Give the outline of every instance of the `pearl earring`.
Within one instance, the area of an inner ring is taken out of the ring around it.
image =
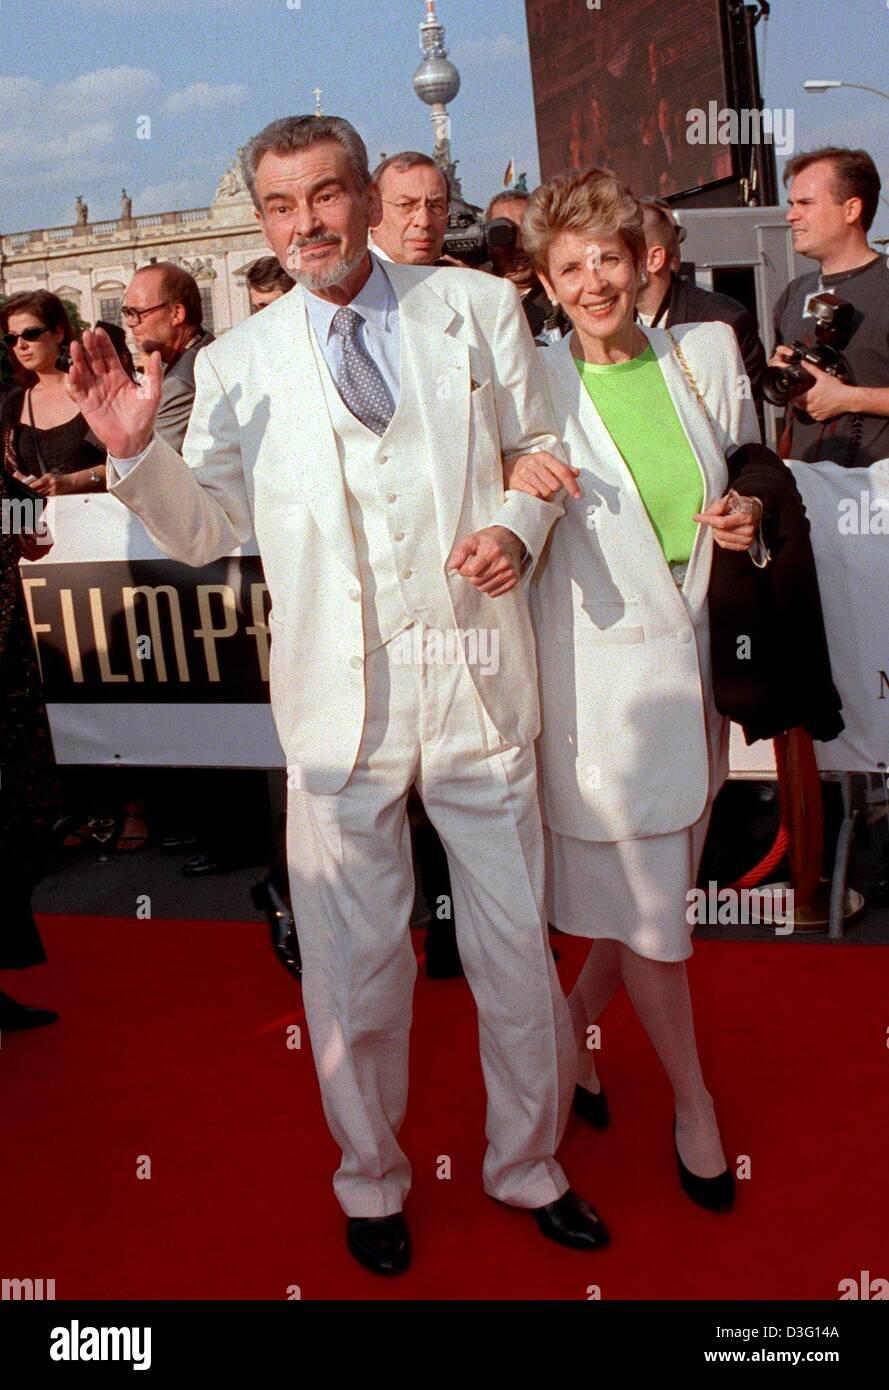
[[[640,284],[644,286],[648,283],[648,278],[647,274],[643,272],[640,276]]]

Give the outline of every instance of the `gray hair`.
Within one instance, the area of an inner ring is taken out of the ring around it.
[[[444,182],[447,199],[450,204],[451,194],[450,182],[446,174],[432,157],[426,154],[415,151],[405,151],[388,156],[381,161],[373,172],[372,178],[375,183],[379,183],[380,179],[387,169],[394,167],[399,173],[415,167],[432,167],[440,174]]]
[[[302,150],[322,141],[339,143],[347,153],[359,191],[363,193],[371,181],[366,147],[359,134],[349,122],[342,118],[330,116],[302,115],[282,118],[270,123],[247,143],[242,154],[242,169],[246,185],[256,208],[262,210],[256,197],[255,176],[260,159],[267,153],[283,154]]]

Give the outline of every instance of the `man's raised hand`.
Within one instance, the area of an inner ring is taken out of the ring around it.
[[[70,345],[71,365],[67,375],[66,390],[91,429],[114,457],[127,458],[140,453],[150,441],[160,401],[163,376],[162,360],[158,351],[150,353],[143,383],[136,384],[122,366],[110,338],[104,329],[98,328],[95,332],[85,331],[82,342],[74,341]]]

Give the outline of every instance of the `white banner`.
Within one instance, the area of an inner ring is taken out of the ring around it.
[[[835,741],[814,744],[818,766],[825,771],[882,771],[889,765],[889,459],[867,468],[846,469],[832,463],[812,464],[789,461],[808,514],[834,682],[842,700],[845,729]],[[746,745],[740,729],[733,726],[730,752],[732,773],[775,775],[772,741]]]
[[[58,762],[271,768],[285,765],[268,704],[268,598],[254,541],[213,566],[198,571],[175,563],[158,551],[135,516],[109,495],[53,499],[46,513],[55,542],[45,559],[22,564],[23,580],[47,694],[47,705]],[[841,696],[846,729],[835,742],[814,745],[822,770],[877,771],[889,764],[889,459],[868,469],[845,470],[835,465],[791,464],[808,512],[834,678]],[[771,741],[746,746],[740,729],[732,727],[731,763],[734,776],[775,775]]]

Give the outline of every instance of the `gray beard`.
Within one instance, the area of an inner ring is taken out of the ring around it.
[[[329,270],[314,272],[291,270],[294,279],[303,287],[311,291],[324,290],[339,283],[358,267],[368,252],[365,247],[350,260],[342,258]]]

